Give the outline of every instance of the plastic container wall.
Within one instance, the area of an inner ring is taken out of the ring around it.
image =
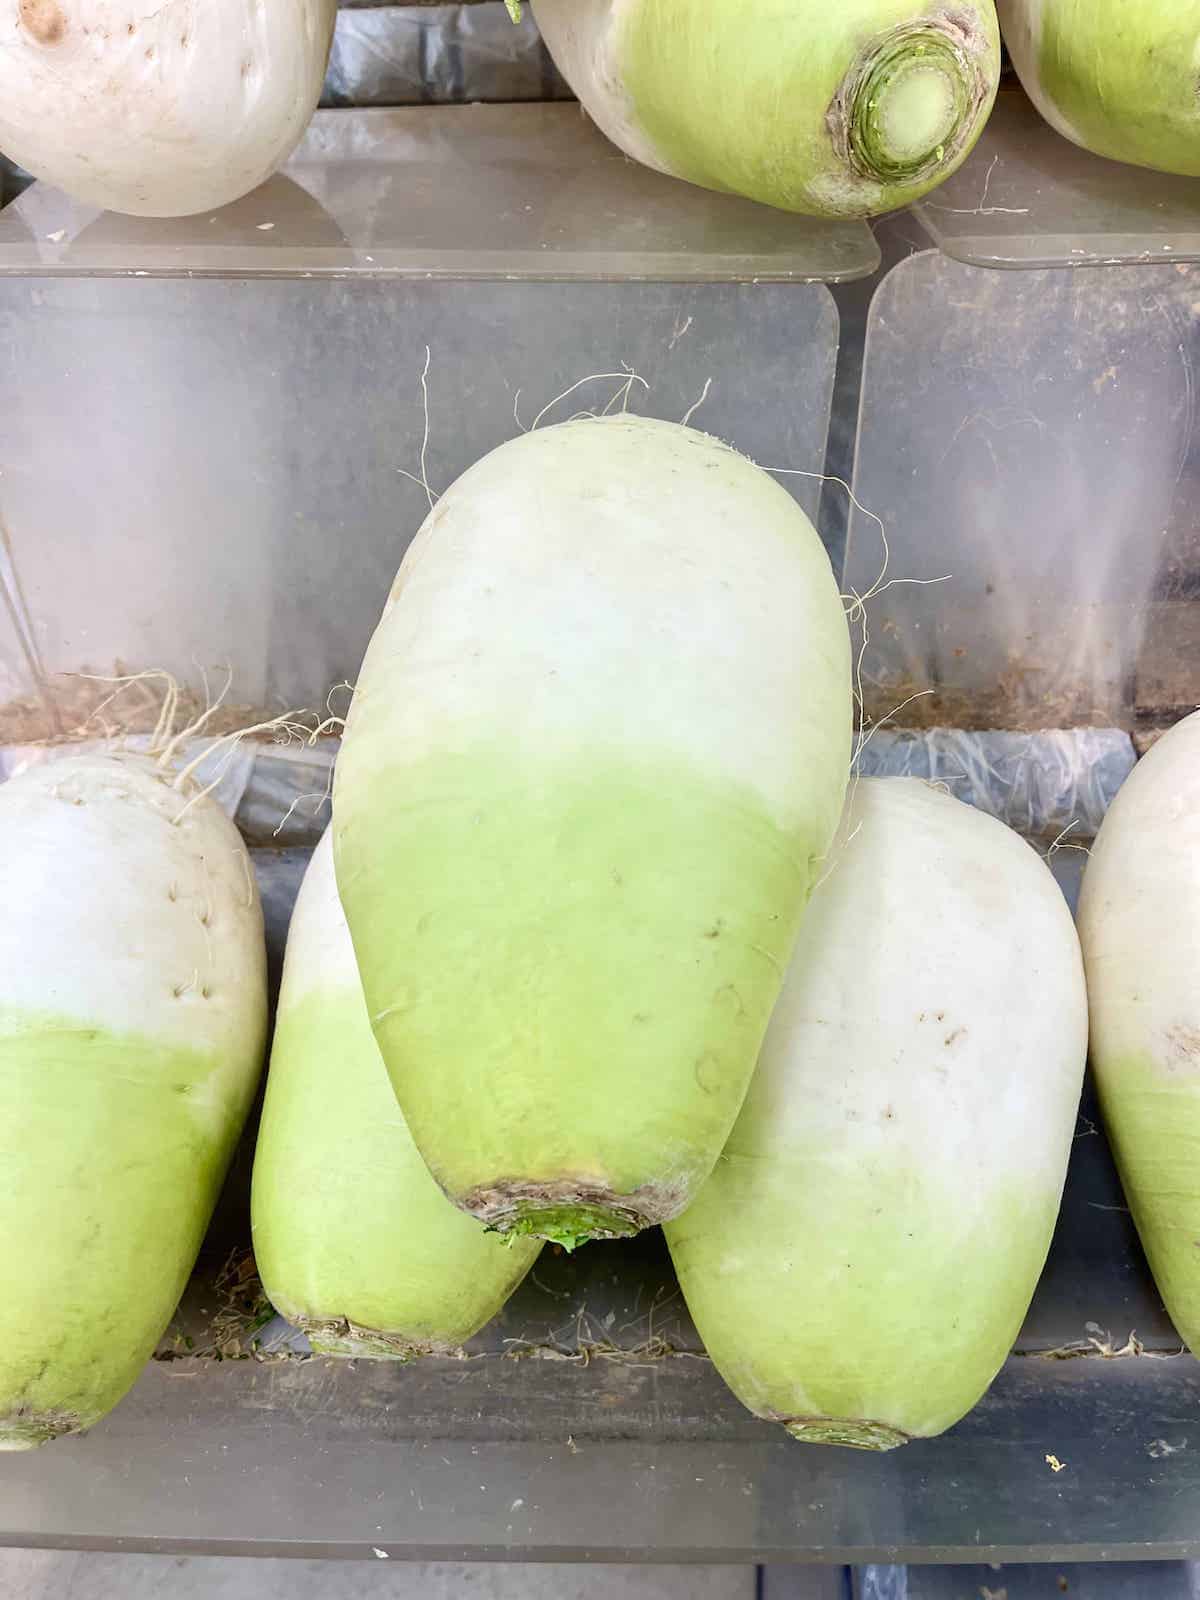
[[[405,547],[428,511],[426,492],[405,474],[420,474],[424,425],[421,377],[429,350],[428,482],[435,492],[519,428],[623,404],[677,421],[686,416],[769,466],[823,470],[838,323],[830,294],[822,286],[502,285],[321,281],[173,281],[0,279],[0,506],[10,541],[0,617],[0,744],[25,742],[58,731],[31,664],[39,663],[68,732],[108,688],[63,675],[165,668],[195,687],[204,668],[215,685],[232,673],[231,701],[254,708],[321,707],[332,687],[354,677]],[[820,494],[816,477],[783,480],[812,515]]]
[[[1200,612],[1192,601],[1200,583],[1200,444],[1196,430],[1196,362],[1200,349],[1200,271],[1189,266],[996,273],[926,252],[897,265],[878,288],[869,317],[855,483],[862,507],[851,520],[845,586],[863,595],[881,578],[879,517],[891,545],[886,587],[869,603],[870,643],[862,662],[867,713],[909,725],[1029,730],[1085,724],[1143,730],[1174,719],[1200,702]]]

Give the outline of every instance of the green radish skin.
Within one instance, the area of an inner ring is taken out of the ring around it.
[[[249,859],[233,825],[210,799],[179,788],[146,757],[101,755],[69,758],[32,769],[0,786],[0,879],[6,887],[0,921],[0,1450],[18,1450],[93,1425],[129,1390],[169,1322],[192,1268],[261,1070],[266,1028],[265,952],[261,912]]]
[[[686,1301],[715,1365],[747,1408],[804,1441],[885,1450],[947,1429],[977,1403],[1012,1347],[1045,1261],[1061,1198],[1083,1076],[1088,1021],[1079,944],[1063,896],[1035,852],[1001,823],[914,779],[857,781],[826,876],[813,896],[750,1093],[723,1157],[691,1209],[665,1229]]]
[[[1043,116],[1059,132],[1083,148],[1110,159],[1180,175],[1200,177],[1200,4],[1197,0],[998,0],[1004,38],[1023,86]]]
[[[1000,78],[999,32],[993,0],[761,0],[751,8],[741,0],[535,0],[536,20],[556,63],[598,127],[628,155],[644,164],[706,188],[740,194],[789,211],[828,217],[864,217],[906,206],[944,181],[970,153],[990,113]]]
[[[1092,1038],[1091,1059],[1107,1133],[1137,1228],[1160,1292],[1177,1330],[1194,1354],[1200,1352],[1200,1026],[1200,714],[1192,714],[1155,743],[1123,785],[1102,826],[1090,856],[1081,893],[1079,923],[1088,977]]]
[[[331,832],[325,832],[306,873],[291,922],[253,1180],[253,1234],[256,1259],[268,1297],[287,1319],[305,1331],[316,1353],[392,1359],[456,1350],[496,1314],[533,1264],[541,1244],[531,1240],[503,1241],[450,1204],[431,1177],[406,1128],[371,1030],[348,928],[336,890]]]
[[[518,437],[475,464],[441,499],[407,554],[358,679],[334,786],[335,869],[376,1036],[413,1138],[442,1188],[460,1206],[500,1231],[537,1234],[565,1245],[635,1232],[682,1210],[713,1166],[740,1107],[808,894],[836,827],[848,771],[851,711],[848,627],[826,555],[808,519],[772,478],[717,441],[674,424],[622,416],[567,424]]]

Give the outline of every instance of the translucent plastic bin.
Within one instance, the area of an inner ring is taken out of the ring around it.
[[[422,519],[427,350],[429,484],[435,490],[519,427],[621,403],[727,437],[768,467],[824,469],[839,319],[823,286],[699,280],[835,275],[808,253],[815,234],[753,207],[756,254],[724,201],[673,184],[647,206],[648,234],[626,207],[635,186],[660,182],[604,152],[579,180],[589,213],[558,169],[559,154],[503,137],[476,188],[450,123],[335,123],[332,152],[217,219],[177,229],[85,216],[37,186],[0,219],[0,504],[8,532],[0,619],[0,745],[72,729],[104,690],[73,674],[163,667],[195,683],[233,674],[232,697],[251,710],[322,704],[331,686],[353,676],[406,543]],[[1179,1420],[1200,1413],[1200,1369],[1185,1361],[1141,1259],[1093,1105],[1086,1099],[1048,1268],[1014,1352],[983,1403],[947,1437],[879,1458],[804,1449],[749,1415],[704,1358],[656,1232],[572,1255],[548,1251],[501,1316],[457,1357],[405,1366],[306,1361],[294,1333],[275,1324],[265,1351],[245,1213],[251,1144],[245,1142],[178,1320],[127,1400],[88,1436],[0,1461],[0,1543],[422,1559],[813,1561],[1088,1559],[1100,1554],[1200,1555],[1200,1457]],[[933,687],[908,718],[960,725],[935,739],[894,740],[867,755],[957,786],[1039,839],[1081,815],[1092,828],[1133,757],[1125,728],[1184,704],[1198,653],[1154,642],[1192,637],[1192,280],[1186,272],[994,275],[925,254],[903,264],[879,288],[871,315],[856,480],[859,498],[886,520],[894,577],[953,577],[935,588],[892,586],[870,600],[872,651],[865,664],[868,711],[890,709],[898,694]],[[238,821],[253,843],[276,977],[313,817],[297,812],[281,842],[282,792],[247,758]],[[879,530],[858,515],[851,530],[848,581],[861,593],[880,576]],[[1051,740],[965,739],[961,728],[1069,724]],[[447,236],[442,191],[453,180],[479,203]],[[658,276],[689,281],[624,283],[427,280]],[[546,199],[528,226],[496,198],[533,191]],[[1060,849],[1052,865],[1070,899],[1083,857]],[[817,477],[783,478],[810,511],[821,499]]]
[[[1200,354],[1200,271],[1192,267],[996,273],[926,252],[899,264],[879,285],[869,315],[855,481],[858,500],[887,527],[892,584],[871,603],[871,642],[862,665],[868,713],[913,725],[1028,729],[1090,724],[1140,730],[1174,720],[1200,701],[1200,441],[1196,426],[1196,364]],[[872,517],[855,512],[848,544],[846,587],[864,593],[879,576],[881,535]]]
[[[320,111],[285,170],[241,202],[200,217],[167,220],[128,218],[81,205],[46,185],[36,184],[0,214],[0,274],[304,275],[476,279],[546,279],[716,281],[837,281],[868,276],[879,266],[880,254],[866,223],[802,218],[669,179],[629,160],[595,130],[574,103]]]
[[[992,117],[970,158],[949,180],[917,205],[916,212],[942,251],[969,264],[1013,268],[1200,261],[1200,180],[1159,173],[1097,157],[1062,137],[1040,115],[1015,82],[1001,89]]]
[[[424,422],[421,377],[429,349],[428,481],[435,491],[520,428],[618,404],[680,421],[685,414],[766,464],[822,472],[837,344],[837,311],[823,286],[491,285],[357,281],[154,281],[0,278],[0,506],[11,544],[10,590],[23,627],[0,612],[0,744],[46,731],[29,665],[37,656],[68,721],[89,695],[64,674],[166,669],[195,685],[201,669],[229,669],[238,703],[271,709],[323,705],[330,687],[354,676],[404,550],[429,508],[424,491],[403,474],[420,472]],[[821,487],[814,477],[783,480],[814,516]]]

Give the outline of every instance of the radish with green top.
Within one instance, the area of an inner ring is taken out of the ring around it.
[[[1026,92],[1050,125],[1077,145],[1110,159],[1181,175],[1200,176],[1200,3],[1196,0],[998,0],[1004,39]]]
[[[132,1385],[170,1320],[193,1265],[261,1070],[267,1013],[263,925],[251,864],[235,826],[206,794],[146,756],[82,755],[36,767],[0,786],[0,1186],[0,1449],[22,1449],[91,1425],[107,1413]]]
[[[1198,1148],[1200,1144],[1200,712],[1186,718],[1154,744],[1123,785],[1105,819],[1090,856],[1081,893],[1079,923],[1087,972],[1092,1032],[1092,1063],[1108,1136],[1139,1234],[1161,1295],[1179,1333],[1195,1354],[1200,1351],[1200,1196]]]
[[[767,0],[748,7],[742,0],[535,0],[536,20],[556,63],[598,127],[628,155],[652,168],[708,188],[740,194],[786,210],[828,217],[862,217],[900,208],[935,188],[965,160],[986,122],[999,84],[1000,48],[994,0]]]
[[[802,1440],[884,1450],[944,1431],[976,1404],[1010,1351],[1041,1273],[1059,1208],[1082,1083],[1088,1031],[1080,947],[1064,897],[1036,852],[1002,824],[916,779],[859,780],[822,883],[813,896],[750,1093],[722,1159],[689,1212],[667,1226],[668,1241],[690,1311],[714,1363],[745,1405]]]
[[[306,1333],[316,1353],[393,1359],[455,1350],[498,1312],[535,1260],[541,1245],[531,1240],[504,1241],[455,1208],[436,1185],[411,1140],[371,1031],[353,950],[335,883],[331,832],[326,832],[306,872],[291,923],[253,1180],[253,1246],[266,1291],[274,1306]]]
[[[245,195],[269,177],[295,147],[318,104],[334,26],[337,0],[93,0],[0,0],[0,150],[29,171],[89,205],[145,216],[180,216],[216,209]]]
[[[413,1138],[446,1194],[491,1227],[565,1243],[633,1233],[684,1210],[718,1156],[742,1102],[806,901],[836,827],[848,773],[851,719],[850,635],[826,554],[807,516],[773,479],[722,443],[676,424],[625,416],[571,422],[513,439],[477,463],[444,494],[406,555],[360,674],[335,779],[334,822],[336,872],[375,1033]]]

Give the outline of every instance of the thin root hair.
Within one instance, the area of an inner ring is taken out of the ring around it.
[[[323,791],[299,795],[292,801],[283,817],[273,832],[272,837],[278,837],[302,801],[309,800],[315,802],[312,812],[314,818],[318,815],[323,807],[331,802],[334,776],[334,763],[330,759],[326,775],[326,781]],[[314,741],[319,733],[315,731],[313,735]],[[342,719],[329,719],[339,721]]]
[[[708,397],[712,386],[713,380],[710,375],[705,381],[701,394],[687,410],[681,420],[681,426],[689,426],[694,415],[703,405]]]
[[[1086,856],[1090,856],[1090,847],[1086,845],[1072,842],[1064,843],[1067,835],[1080,825],[1078,819],[1072,819],[1056,836],[1047,849],[1044,858],[1048,865],[1060,850],[1073,850],[1082,853]]]
[[[297,720],[298,714],[294,712],[284,712],[277,716],[215,738],[199,753],[176,773],[171,786],[180,791],[201,764],[224,747],[227,752],[214,777],[187,800],[172,820],[177,825],[192,807],[210,794],[221,783],[233,755],[244,740],[258,734],[273,732],[283,736],[283,742],[297,741],[308,744],[316,737],[313,728]]]
[[[225,668],[226,680],[215,701],[210,699],[210,688],[206,669],[200,667],[205,699],[205,709],[190,723],[176,733],[170,733],[175,716],[173,710],[163,735],[167,742],[157,754],[160,769],[169,766],[179,745],[188,739],[198,735],[207,723],[223,704],[230,690],[234,675],[232,665],[227,663]],[[152,740],[151,754],[156,754],[156,746]]]
[[[854,828],[844,841],[840,851],[831,859],[822,875],[812,887],[810,894],[815,894],[829,878],[833,873],[848,849],[863,827],[861,820]],[[857,782],[857,775],[853,781]]]
[[[838,475],[800,469],[780,468],[771,467],[763,469],[775,476],[799,476],[826,484],[833,484],[843,489],[854,508],[873,522],[878,527],[883,548],[883,561],[878,577],[863,595],[854,597],[856,605],[861,607],[878,592],[878,586],[885,578],[890,561],[890,547],[885,526],[881,518],[862,504],[847,481]]]
[[[649,384],[635,372],[627,368],[622,372],[601,372],[587,375],[581,378],[550,400],[538,413],[527,432],[536,431],[543,420],[557,405],[588,383],[607,380],[621,380],[621,386],[601,414],[608,415],[611,408],[618,400],[622,400],[622,410],[627,410],[629,395],[635,382],[640,384],[649,393]],[[516,398],[514,404],[514,415],[520,428],[520,421],[516,414]]]
[[[109,724],[103,721],[103,713],[115,701],[134,685],[152,682],[165,684],[165,688],[157,719],[150,738],[149,753],[155,754],[161,739],[169,736],[177,712],[181,694],[178,682],[172,674],[164,669],[150,669],[132,674],[98,674],[82,672],[63,675],[83,681],[114,684],[118,686],[89,712],[81,727],[86,728],[92,721],[100,721],[107,739],[114,736]]]
[[[935,689],[931,687],[917,691],[905,698],[884,715],[872,723],[870,728],[860,740],[855,757],[856,764],[875,733],[892,721],[908,706],[918,700],[935,694]]]
[[[314,818],[320,813],[323,806],[329,803],[331,797],[333,768],[331,764],[329,771],[329,781],[323,791],[316,791],[299,795],[293,799],[277,826],[272,831],[272,837],[277,838],[291,819],[293,815],[304,801],[314,802],[311,814]]]
[[[332,705],[333,695],[345,690],[353,699],[357,686],[345,679],[331,687],[327,695],[325,705],[330,718],[335,716]]]
[[[431,348],[426,344],[424,365],[420,377],[420,383],[422,395],[423,430],[419,456],[419,474],[400,467],[395,468],[397,474],[414,483],[423,490],[426,496],[429,510],[433,510],[440,495],[431,488],[428,478],[427,457],[430,438],[430,419],[428,379],[431,365]]]

